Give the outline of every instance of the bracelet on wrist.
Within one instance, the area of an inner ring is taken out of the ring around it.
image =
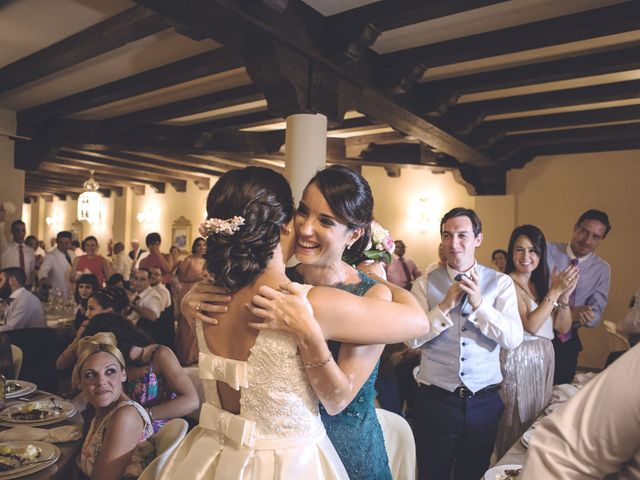
[[[553,305],[553,307],[558,307],[559,305],[560,304],[556,301],[552,300],[552,298],[548,296],[544,298],[544,301]]]
[[[303,364],[306,369],[313,369],[320,368],[328,364],[331,360],[333,358],[331,354],[330,354],[328,358],[325,360],[319,363],[307,363],[303,361]]]

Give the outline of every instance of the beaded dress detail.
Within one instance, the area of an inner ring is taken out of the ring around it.
[[[171,456],[159,478],[185,478],[194,479],[217,478],[228,480],[299,479],[348,479],[347,474],[326,433],[319,415],[317,398],[309,384],[295,341],[292,337],[279,332],[263,331],[259,333],[246,361],[228,359],[211,353],[206,344],[202,326],[199,321],[195,327],[199,348],[199,370],[205,393],[205,401],[202,406],[199,425],[194,428]],[[240,413],[236,415],[222,408],[215,382],[223,382],[240,392]]]

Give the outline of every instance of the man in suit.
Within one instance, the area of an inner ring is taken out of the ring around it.
[[[0,327],[0,331],[17,330],[17,329],[46,327],[45,314],[41,303],[37,297],[24,288],[26,279],[24,271],[16,267],[3,268],[0,272],[0,298],[8,304],[4,309],[4,324]]]
[[[554,384],[570,383],[576,373],[579,353],[582,349],[582,344],[578,335],[578,327],[594,328],[599,324],[603,312],[607,304],[611,273],[609,264],[594,253],[611,228],[608,216],[605,212],[597,210],[588,210],[582,214],[574,226],[570,243],[548,243],[548,251],[547,260],[550,273],[555,267],[558,272],[562,271],[571,263],[579,268],[579,277],[577,285],[569,300],[573,321],[572,330],[566,334],[557,334],[553,341],[555,356]]]
[[[475,251],[482,243],[482,224],[473,209],[455,208],[445,214],[440,223],[442,245],[447,264],[418,279],[411,290],[425,310],[431,327],[428,335],[406,342],[410,348],[421,348],[421,360],[416,379],[420,385],[416,397],[414,411],[414,428],[420,479],[449,480],[453,469],[455,480],[480,479],[487,469],[496,438],[498,425],[504,409],[499,390],[502,379],[499,356],[501,348],[512,349],[517,347],[523,340],[523,328],[518,311],[516,293],[513,282],[510,277],[475,262]]]
[[[11,223],[11,230],[12,240],[6,243],[6,245],[2,250],[2,255],[0,264],[2,268],[15,267],[21,268],[25,273],[27,277],[27,283],[26,283],[28,290],[35,281],[35,271],[36,261],[35,252],[32,248],[25,244],[26,230],[26,224],[21,220],[16,220]],[[0,232],[3,236],[4,232]]]

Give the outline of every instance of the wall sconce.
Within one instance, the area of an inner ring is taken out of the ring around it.
[[[435,228],[436,224],[437,213],[439,210],[439,205],[428,196],[424,194],[411,204],[408,215],[414,228],[423,234]]]
[[[47,216],[45,219],[46,224],[53,230],[56,231],[60,230],[62,226],[63,221],[62,220],[62,215],[58,212],[54,212],[51,216]]]
[[[159,224],[159,211],[154,207],[148,207],[143,211],[139,212],[136,217],[138,222],[144,225],[146,230],[153,230],[158,228]]]

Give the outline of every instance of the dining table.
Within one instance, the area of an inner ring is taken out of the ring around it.
[[[75,467],[75,459],[82,445],[82,439],[72,441],[53,444],[60,449],[60,456],[56,462],[44,469],[33,473],[17,477],[26,480],[66,480],[72,477],[72,473]],[[44,400],[49,401],[53,398],[55,402],[63,402],[64,399],[49,392],[41,390],[37,390],[25,396],[9,400],[7,399],[6,408],[21,404],[27,401],[40,401]],[[81,427],[83,423],[82,416],[78,411],[70,417],[60,422],[39,427],[45,429],[68,425],[77,425]],[[0,425],[0,432],[8,429],[11,427]]]

